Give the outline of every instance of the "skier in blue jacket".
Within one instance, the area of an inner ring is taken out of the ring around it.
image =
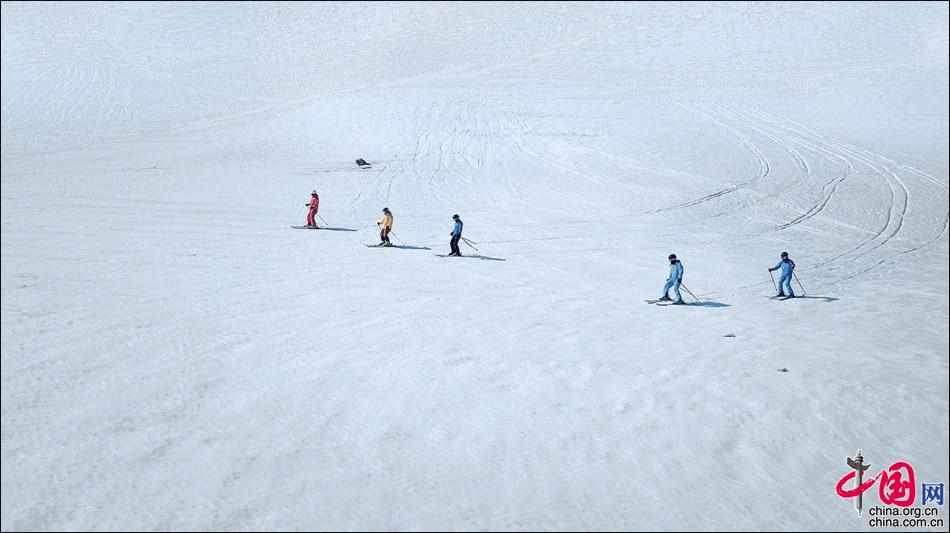
[[[788,292],[787,297],[795,297],[791,284],[795,263],[788,257],[788,253],[783,251],[781,254],[781,259],[775,266],[769,269],[770,272],[781,269],[781,275],[778,284],[778,292],[777,297],[782,297],[786,296],[783,285],[787,286]]]
[[[683,276],[683,267],[681,263],[677,258],[675,254],[671,254],[668,258],[671,265],[670,275],[663,288],[664,294],[658,301],[670,301],[671,299],[668,295],[669,290],[672,288],[676,297],[674,304],[684,304],[679,289]]]
[[[453,217],[455,224],[454,228],[450,234],[452,238],[450,242],[451,251],[449,256],[453,256],[460,257],[461,255],[459,248],[458,243],[461,238],[463,223],[458,214],[454,214]]]

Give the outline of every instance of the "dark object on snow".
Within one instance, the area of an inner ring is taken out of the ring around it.
[[[730,338],[734,338],[737,336],[734,334],[730,333],[725,335],[723,336],[725,337]]]
[[[367,163],[365,160],[360,158],[355,161],[358,166],[370,166],[370,163]]]
[[[789,370],[788,369],[783,367],[783,368],[778,369],[778,372],[789,372]]]

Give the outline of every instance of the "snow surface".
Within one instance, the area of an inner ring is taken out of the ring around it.
[[[242,529],[870,529],[833,487],[858,447],[874,469],[908,460],[922,482],[948,482],[948,8],[946,3],[624,4],[450,4],[150,3],[2,3],[2,530]],[[660,308],[642,301],[659,296],[672,251],[684,261],[686,283],[702,304]],[[767,271],[785,249],[795,261],[808,298],[776,303]],[[460,214],[481,258],[445,259],[453,213]],[[370,249],[382,206],[395,213],[394,237],[411,248]],[[321,215],[338,231],[300,231],[311,189],[321,192]],[[354,170],[358,156],[374,163],[372,170]]]

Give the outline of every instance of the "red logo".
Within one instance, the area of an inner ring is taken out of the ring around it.
[[[894,463],[874,477],[862,482],[863,472],[869,465],[862,464],[863,460],[859,453],[853,461],[850,457],[848,463],[853,470],[842,477],[836,485],[836,493],[843,498],[858,498],[856,505],[860,501],[861,495],[878,482],[880,500],[885,504],[903,507],[911,506],[916,501],[916,485],[913,467],[906,462],[900,461]],[[844,488],[852,479],[851,488]]]

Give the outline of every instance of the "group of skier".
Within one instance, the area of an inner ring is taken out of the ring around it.
[[[676,305],[685,304],[680,293],[684,271],[682,263],[675,254],[669,254],[668,259],[671,266],[669,275],[663,288],[663,295],[657,300],[648,300],[649,303],[664,302],[671,302]],[[777,270],[782,271],[777,286],[778,293],[772,298],[795,298],[791,282],[796,264],[789,258],[788,253],[783,251],[780,256],[780,261],[774,266],[768,269],[770,273]],[[377,223],[380,233],[380,243],[374,246],[385,247],[393,246],[389,237],[393,226],[393,215],[387,206],[382,209],[383,216]],[[462,257],[458,244],[462,236],[463,223],[458,214],[453,214],[454,226],[450,234],[450,252],[448,256]],[[305,205],[309,207],[307,222],[307,228],[318,228],[314,217],[318,216],[319,204],[319,197],[315,189],[311,194],[311,201]],[[675,299],[671,298],[669,294],[672,289]]]
[[[682,284],[684,269],[682,264],[675,254],[671,254],[667,257],[671,265],[669,276],[663,288],[663,294],[658,300],[648,300],[649,303],[664,302],[669,302],[680,305],[685,304],[679,291]],[[777,287],[778,293],[772,298],[794,298],[795,296],[791,283],[796,263],[789,258],[788,252],[783,251],[780,255],[780,261],[774,266],[768,269],[770,273],[777,270],[781,270],[781,275]],[[670,298],[669,293],[672,288],[675,299]],[[785,290],[787,286],[787,295]]]
[[[374,246],[383,247],[388,247],[392,246],[389,236],[392,230],[393,224],[393,214],[387,206],[382,209],[383,216],[377,223],[380,233],[380,243]],[[450,243],[450,252],[448,256],[462,257],[458,244],[462,237],[463,222],[458,214],[454,214],[452,218],[454,222],[454,226],[450,234],[451,238]],[[320,227],[316,223],[315,219],[318,215],[319,207],[319,194],[314,190],[311,194],[311,198],[310,202],[304,205],[309,208],[307,220],[306,228],[316,229]]]
[[[389,236],[393,225],[393,216],[388,207],[383,207],[383,218],[376,223],[380,230],[380,243],[375,246],[387,247],[392,246]],[[450,234],[451,238],[450,243],[450,251],[449,256],[462,257],[458,244],[462,236],[463,223],[458,214],[454,214],[452,218],[454,222],[454,227]]]

